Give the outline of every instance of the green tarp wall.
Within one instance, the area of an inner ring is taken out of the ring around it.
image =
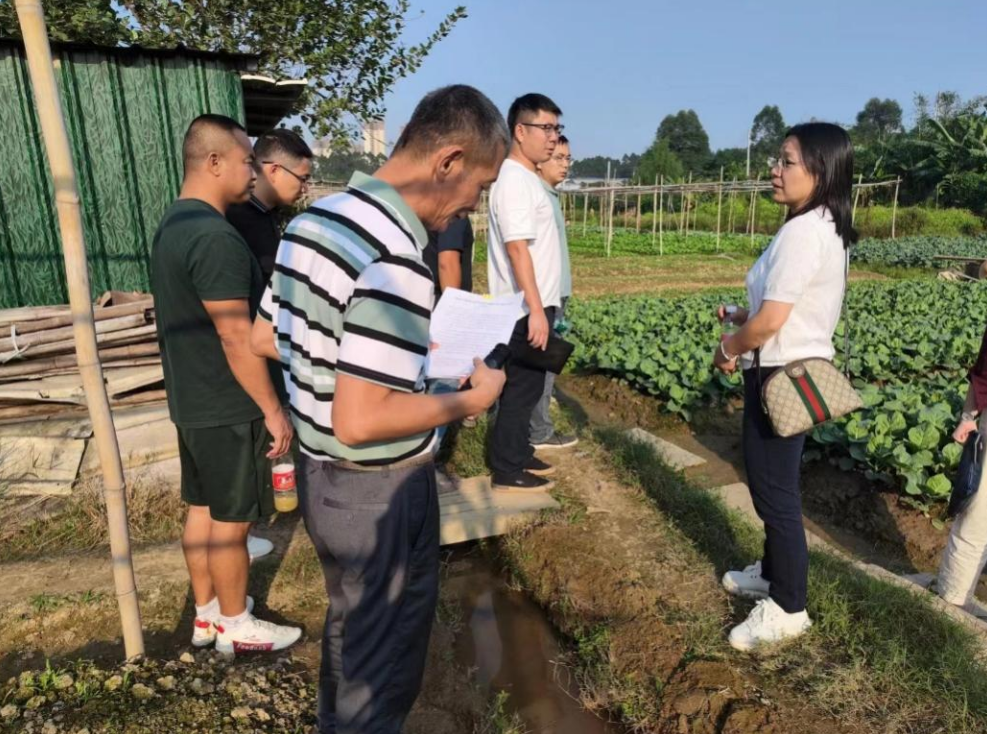
[[[244,121],[243,95],[239,75],[232,60],[181,51],[158,52],[135,49],[92,49],[57,46],[53,49],[64,114],[67,122],[81,197],[93,297],[109,289],[149,291],[149,255],[151,240],[162,213],[177,194],[181,179],[181,142],[188,123],[202,112],[220,113]],[[51,179],[23,50],[18,42],[0,40],[0,308],[64,303],[68,300]]]

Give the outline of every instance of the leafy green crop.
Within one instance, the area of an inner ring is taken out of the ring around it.
[[[949,437],[963,399],[965,371],[977,356],[987,312],[987,283],[951,283],[939,281],[896,281],[853,284],[847,301],[852,323],[852,372],[865,401],[865,409],[848,418],[823,425],[811,434],[812,446],[806,458],[828,457],[845,469],[862,469],[873,477],[898,484],[911,497],[938,500],[949,492],[946,475],[956,464],[959,448]],[[744,301],[743,293],[735,289],[671,299],[644,297],[572,302],[573,369],[616,375],[637,389],[661,400],[664,409],[688,420],[695,409],[741,394],[741,378],[714,372],[710,363],[722,329],[714,316],[717,304]],[[837,363],[842,363],[843,322],[836,333]]]
[[[925,267],[944,266],[944,261],[936,260],[937,256],[952,255],[987,259],[987,237],[951,237],[915,236],[891,240],[887,239],[869,239],[861,241],[853,250],[853,260],[860,262],[905,267]]]

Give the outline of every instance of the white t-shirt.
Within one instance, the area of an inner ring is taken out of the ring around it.
[[[544,307],[560,306],[562,273],[560,236],[550,196],[538,175],[514,160],[508,159],[503,163],[498,177],[490,192],[488,245],[488,286],[491,294],[495,296],[512,294],[520,292],[506,248],[507,242],[527,240],[533,264],[536,284]],[[523,306],[526,315],[529,311],[526,301]]]
[[[761,366],[780,366],[795,360],[813,357],[832,359],[835,353],[832,340],[840,315],[844,288],[846,254],[842,239],[837,235],[832,216],[825,207],[820,207],[785,223],[764,252],[747,273],[746,283],[751,315],[755,314],[766,300],[794,304],[790,316],[782,327],[761,349]],[[753,365],[753,351],[743,355],[742,366],[746,369]]]

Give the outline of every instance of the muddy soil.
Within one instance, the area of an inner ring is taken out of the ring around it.
[[[805,519],[811,530],[864,561],[879,564],[897,573],[935,572],[948,535],[948,529],[938,529],[920,512],[901,503],[899,495],[857,473],[841,471],[822,460],[804,466],[802,480]],[[742,410],[739,403],[699,413],[693,420],[694,429],[682,420],[660,412],[658,401],[640,393],[621,381],[601,375],[574,376],[568,375],[559,380],[560,387],[575,397],[592,418],[649,430],[706,459],[706,465],[689,470],[688,475],[704,486],[715,486],[744,481],[741,439]]]
[[[572,638],[571,671],[580,680],[583,705],[598,712],[620,711],[642,731],[711,733],[717,732],[781,734],[800,730],[806,734],[850,731],[823,713],[772,689],[769,696],[747,662],[725,644],[727,629],[747,614],[751,604],[730,600],[718,584],[719,570],[649,504],[639,491],[616,482],[605,451],[594,445],[551,455],[559,469],[557,490],[567,498],[569,521],[546,522],[503,542],[505,561],[559,629]]]

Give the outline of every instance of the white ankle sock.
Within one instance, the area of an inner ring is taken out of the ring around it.
[[[218,599],[218,597],[214,597],[210,602],[203,606],[195,605],[196,617],[202,619],[214,622],[218,620],[220,615],[220,609]]]
[[[239,625],[248,620],[250,616],[250,612],[245,609],[242,613],[231,617],[220,615],[219,620],[220,624],[226,632],[236,629]]]

